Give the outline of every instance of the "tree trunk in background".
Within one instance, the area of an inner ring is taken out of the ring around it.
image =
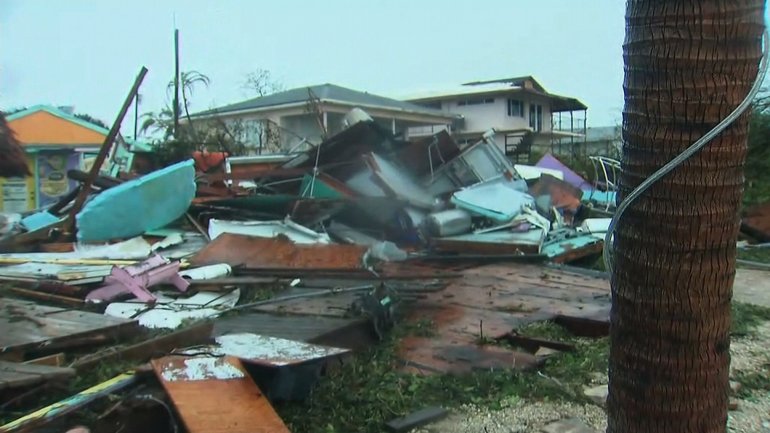
[[[726,428],[728,396],[730,308],[739,222],[738,215],[743,189],[748,113],[744,115],[700,152],[652,187],[626,211],[615,233],[615,266],[612,278],[611,342],[608,409],[610,433],[651,432],[724,432]],[[626,22],[623,134],[624,142],[620,188],[621,197],[711,129],[742,101],[755,79],[761,54],[761,37],[763,30],[764,0],[628,0]]]

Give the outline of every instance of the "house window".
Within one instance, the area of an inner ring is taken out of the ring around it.
[[[522,100],[512,99],[508,99],[507,106],[508,116],[513,117],[524,117],[524,109]]]
[[[537,104],[529,104],[529,125],[532,130],[536,132],[542,131],[542,123],[543,119],[542,106]]]
[[[494,98],[477,98],[473,99],[469,99],[463,100],[458,101],[457,105],[460,106],[473,105],[490,104],[494,103]]]

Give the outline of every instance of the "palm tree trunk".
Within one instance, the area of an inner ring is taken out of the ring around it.
[[[738,214],[743,190],[748,114],[744,115],[700,152],[648,190],[623,216],[615,234],[615,266],[612,278],[610,377],[608,405],[608,433],[662,432],[725,432],[728,398],[730,307],[739,221]],[[623,134],[624,141],[620,187],[620,198],[716,125],[734,109],[746,95],[757,74],[763,28],[764,0],[628,0],[626,22]]]

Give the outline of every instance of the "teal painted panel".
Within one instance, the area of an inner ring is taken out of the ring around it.
[[[184,214],[188,209],[196,193],[195,173],[193,160],[188,160],[162,169],[104,191],[90,200],[76,217],[78,231],[77,240],[83,242],[94,242],[133,237],[166,226]]]
[[[605,206],[608,204],[616,204],[616,192],[612,191],[606,192],[607,191],[592,190],[590,191],[583,191],[582,201],[589,201],[597,204],[601,206]]]
[[[39,229],[45,227],[52,225],[60,221],[60,218],[46,211],[36,213],[28,216],[22,219],[21,223],[24,228],[29,231],[34,231]]]
[[[344,198],[344,195],[339,192],[328,185],[321,179],[306,174],[303,179],[300,189],[301,195],[304,197],[339,199]],[[313,186],[313,193],[310,195],[311,187],[311,183]]]

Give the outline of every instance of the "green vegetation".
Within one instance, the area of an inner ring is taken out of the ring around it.
[[[737,302],[733,302],[732,307],[732,323],[731,336],[750,336],[758,326],[765,322],[770,321],[770,308],[756,305]]]
[[[734,380],[740,383],[741,387],[737,395],[740,398],[750,400],[755,399],[755,392],[770,392],[770,364],[767,364],[762,367],[760,371],[748,372],[739,371],[735,373]]]
[[[765,94],[755,101],[749,129],[748,142],[748,150],[745,167],[746,179],[746,187],[744,195],[744,205],[749,206],[770,201],[770,95]]]
[[[738,259],[770,264],[770,248],[754,248],[750,249],[739,249],[737,255]]]
[[[323,378],[306,402],[281,404],[276,407],[293,432],[382,432],[384,422],[430,405],[450,407],[472,404],[498,409],[512,405],[521,399],[586,401],[579,391],[592,372],[605,373],[607,362],[607,339],[590,340],[573,337],[554,324],[538,324],[521,330],[522,335],[539,336],[559,336],[559,341],[572,341],[577,347],[576,352],[554,356],[540,371],[523,372],[512,370],[491,371],[485,370],[462,375],[418,375],[400,371],[401,364],[396,354],[396,344],[405,335],[429,334],[430,330],[425,322],[419,322],[417,326],[399,325],[388,339],[375,348],[351,358],[334,374]]]
[[[377,347],[346,360],[340,369],[322,379],[307,401],[280,404],[275,407],[294,433],[313,432],[381,432],[384,422],[431,405],[454,407],[470,404],[499,409],[513,405],[522,399],[535,400],[568,401],[592,404],[581,392],[594,376],[607,374],[609,338],[591,339],[576,337],[552,322],[538,322],[519,329],[521,335],[574,344],[576,351],[552,355],[539,371],[479,371],[462,375],[445,375],[437,374],[424,376],[402,372],[396,349],[397,341],[408,335],[429,335],[431,331],[428,322],[420,322],[415,325],[400,324],[388,339]],[[733,335],[750,335],[756,326],[770,319],[770,309],[745,304],[733,303]],[[737,379],[748,389],[770,389],[770,373],[741,374]]]

